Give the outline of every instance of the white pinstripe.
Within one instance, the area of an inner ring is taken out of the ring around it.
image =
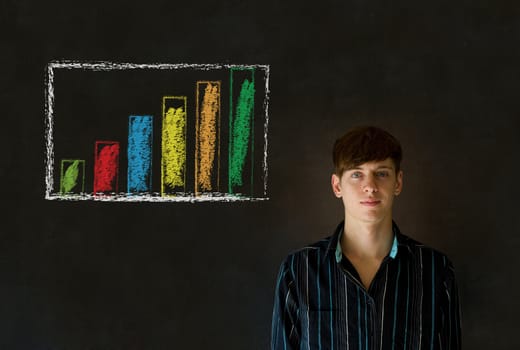
[[[384,323],[383,325],[384,319],[384,305],[386,293],[387,284],[388,280],[388,265],[386,265],[386,275],[384,289],[382,303],[382,307],[381,326],[381,334],[380,345],[380,349],[382,349],[383,345],[382,338],[383,340],[383,335]]]
[[[419,349],[421,348],[422,336],[422,317],[423,319],[422,311],[423,293],[423,289],[421,285],[420,290],[420,298],[419,309],[420,307],[419,316],[419,323],[420,321],[419,328]],[[423,263],[422,254],[422,250],[420,247],[419,251],[420,263],[420,273],[421,277],[420,280],[422,284],[423,278]]]
[[[310,318],[309,311],[309,255],[307,251],[306,258],[306,276],[307,280],[306,287],[307,310],[307,330],[308,350],[310,350],[310,321],[309,316]]]
[[[349,333],[348,314],[348,293],[347,282],[347,278],[344,274],[345,292],[345,300],[346,306],[345,304],[346,310],[346,332],[347,346],[347,350],[349,349]]]

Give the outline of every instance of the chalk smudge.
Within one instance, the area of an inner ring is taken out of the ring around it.
[[[213,190],[212,177],[214,169],[214,164],[217,142],[217,119],[220,109],[220,82],[211,83],[207,82],[204,90],[204,94],[197,132],[198,140],[197,139],[196,180],[196,192],[203,191],[209,191]]]
[[[118,168],[120,147],[118,142],[107,141],[96,141],[96,156],[94,170],[94,193],[111,192],[117,192],[117,184]]]
[[[245,79],[242,84],[236,107],[235,114],[233,120],[231,136],[231,142],[229,172],[230,191],[235,186],[241,186],[243,183],[243,172],[245,161],[249,146],[251,128],[254,102],[254,95],[255,91],[254,82],[251,82],[247,79]]]
[[[79,168],[80,160],[74,160],[67,168],[66,172],[62,175],[61,188],[61,193],[70,193],[77,185],[77,181],[79,173]],[[64,163],[68,161],[62,161],[62,170],[63,172]]]
[[[162,193],[175,191],[180,189],[184,190],[185,184],[186,148],[186,112],[184,107],[177,107],[179,108],[170,107],[163,116],[162,135],[162,178],[163,184]]]
[[[127,193],[146,192],[151,192],[152,166],[152,158],[153,120],[152,116],[129,116],[129,123],[128,146],[128,176]]]

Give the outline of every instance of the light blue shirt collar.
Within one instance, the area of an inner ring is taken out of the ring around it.
[[[337,262],[341,262],[343,255],[341,247],[341,238],[343,233],[343,229],[338,238],[338,240],[335,253],[335,257]],[[389,256],[390,258],[395,259],[396,256],[398,251],[398,243],[396,234],[394,232],[394,237],[392,247],[390,251]]]

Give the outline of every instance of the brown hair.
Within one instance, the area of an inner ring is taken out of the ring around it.
[[[385,130],[372,126],[360,126],[351,129],[335,142],[333,149],[333,161],[336,175],[341,177],[345,171],[370,161],[381,161],[391,157],[395,166],[396,174],[400,169],[400,165],[402,158],[402,149],[398,140]]]

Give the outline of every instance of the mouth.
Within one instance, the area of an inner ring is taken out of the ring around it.
[[[359,203],[364,206],[373,207],[378,205],[382,202],[379,200],[372,199],[368,200],[362,201]]]

